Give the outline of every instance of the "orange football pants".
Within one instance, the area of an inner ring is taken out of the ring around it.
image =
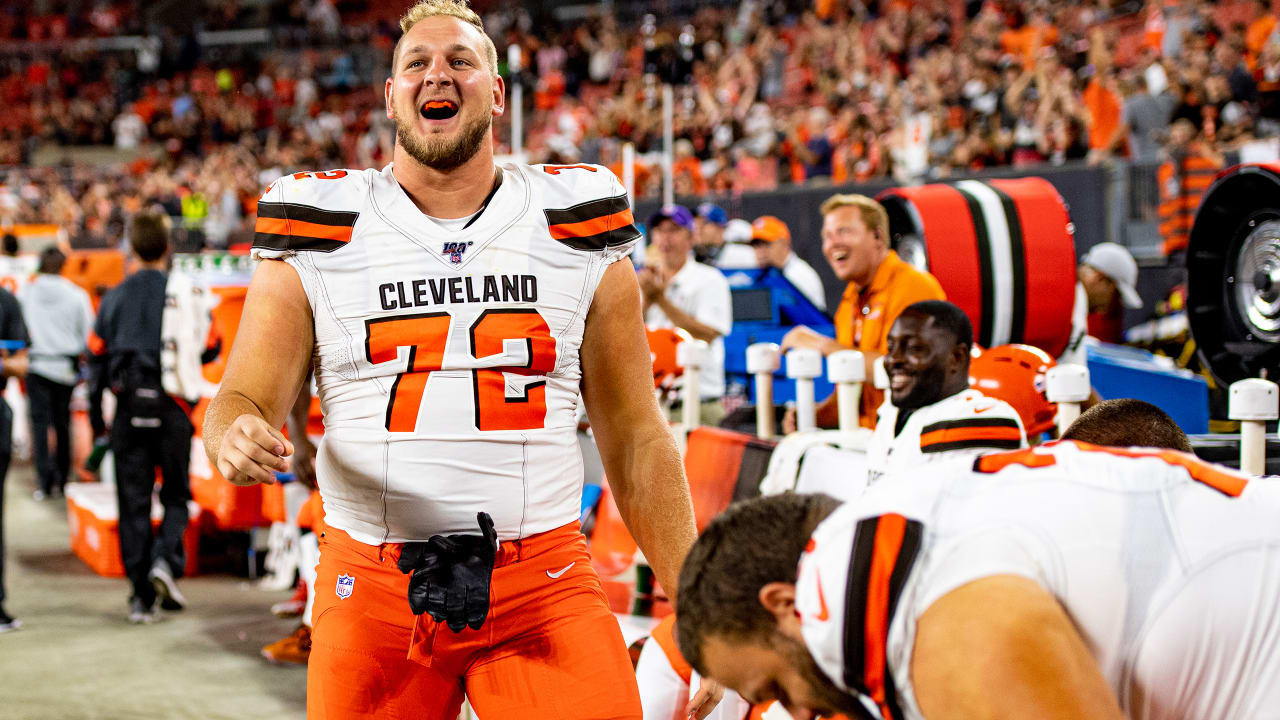
[[[551,531],[500,544],[492,577],[489,615],[481,628],[455,633],[426,614],[414,616],[407,603],[408,576],[396,568],[402,544],[367,545],[330,526],[321,534],[311,654],[308,665],[308,720],[355,720],[365,718],[401,718],[419,720],[456,720],[465,693],[477,715],[484,720],[641,720],[641,707],[635,677],[618,623],[612,615],[587,552],[585,539],[576,522]],[[338,581],[344,574],[344,595],[340,597]]]

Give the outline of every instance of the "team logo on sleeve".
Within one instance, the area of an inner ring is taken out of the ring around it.
[[[350,597],[353,591],[354,583],[354,577],[346,574],[338,575],[335,591],[337,596],[342,599],[346,599]]]
[[[447,256],[452,263],[459,264],[462,262],[462,257],[467,248],[473,244],[473,242],[444,242],[443,247],[442,254]]]

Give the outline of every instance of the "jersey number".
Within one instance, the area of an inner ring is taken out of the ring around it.
[[[479,430],[522,430],[543,428],[546,413],[545,380],[527,383],[521,396],[507,397],[505,373],[532,376],[546,375],[554,369],[556,358],[555,343],[545,319],[534,309],[498,309],[484,311],[468,329],[472,358],[480,362],[504,354],[508,343],[523,343],[527,362],[519,366],[499,366],[472,369],[475,427]],[[390,432],[413,432],[431,372],[441,369],[452,318],[447,311],[373,319],[366,322],[366,359],[374,365],[396,359],[400,348],[409,348],[407,368],[397,376],[390,393],[385,423]]]

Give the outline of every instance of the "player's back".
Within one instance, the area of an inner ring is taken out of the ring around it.
[[[316,382],[327,430],[317,456],[317,473],[329,523],[366,543],[424,540],[434,534],[473,532],[476,510],[489,511],[503,540],[550,530],[577,518],[582,474],[575,429],[581,372],[579,357],[590,301],[607,265],[625,255],[637,235],[621,186],[606,169],[585,166],[566,169],[505,165],[498,169],[502,179],[480,213],[471,219],[437,220],[422,213],[399,186],[391,169],[300,174],[274,182],[260,202],[256,252],[267,257],[283,257],[297,269],[314,312]]]
[[[844,529],[848,543],[870,519],[892,512],[920,522],[921,541],[890,626],[888,658],[909,715],[916,714],[909,673],[916,621],[939,597],[974,580],[1000,574],[1022,575],[1036,581],[1063,604],[1129,715],[1135,718],[1247,718],[1274,711],[1280,667],[1280,523],[1280,487],[1267,480],[1249,481],[1227,470],[1169,451],[1118,451],[1060,442],[1052,447],[991,455],[942,470],[933,464],[927,476],[887,478],[856,503],[826,521]],[[819,561],[826,585],[840,584],[842,577],[828,577],[830,564]],[[822,546],[823,527],[813,537]]]

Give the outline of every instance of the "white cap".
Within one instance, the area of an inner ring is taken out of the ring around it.
[[[1135,288],[1138,271],[1136,262],[1127,249],[1117,243],[1103,242],[1092,247],[1081,260],[1082,264],[1088,265],[1112,280],[1117,287],[1124,305],[1129,308],[1141,308],[1143,303]]]
[[[732,242],[745,244],[751,242],[752,232],[752,225],[744,219],[736,218],[729,221],[725,227],[724,236],[725,242]]]

